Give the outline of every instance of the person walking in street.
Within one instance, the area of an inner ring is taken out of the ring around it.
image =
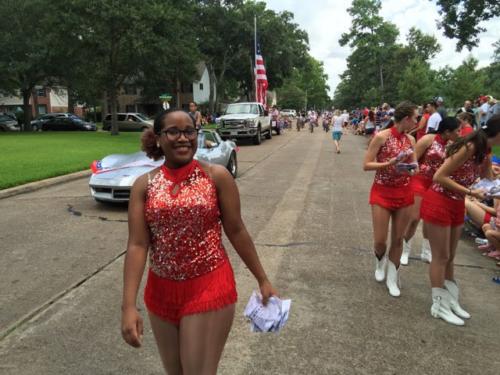
[[[430,243],[432,254],[432,260],[430,266],[430,278],[432,289],[432,298],[431,315],[436,318],[440,318],[453,325],[464,325],[464,319],[468,319],[472,316],[459,305],[459,289],[455,280],[454,267],[454,260],[459,239],[460,239],[464,222],[465,202],[466,194],[483,201],[484,195],[483,190],[472,190],[470,187],[479,176],[487,177],[491,175],[491,163],[488,155],[492,146],[500,144],[500,115],[492,118],[478,130],[470,134],[464,138],[460,138],[447,149],[447,156],[444,162],[434,175],[433,179],[434,183],[425,193],[421,206],[421,214]]]
[[[336,149],[336,154],[340,154],[341,150],[340,147],[340,141],[342,137],[343,133],[344,118],[340,113],[336,113],[333,122],[332,135],[333,139]]]
[[[194,118],[196,126],[197,129],[201,129],[202,121],[202,117],[201,113],[197,110],[197,104],[194,102],[190,102],[189,105],[189,114]]]
[[[409,215],[414,199],[410,184],[410,176],[418,171],[414,150],[415,140],[407,132],[415,127],[418,115],[417,106],[409,102],[403,102],[398,105],[394,114],[394,124],[391,128],[378,132],[370,143],[364,159],[364,171],[376,170],[376,172],[370,195],[370,204],[372,208],[372,218],[374,237],[374,249],[376,265],[375,270],[375,278],[379,283],[385,280],[390,295],[396,297],[400,296],[399,276],[398,272],[402,250],[404,235],[407,227]],[[391,240],[388,255],[386,253],[390,221],[391,223]],[[415,165],[415,168],[401,169],[396,166],[401,163]]]
[[[420,208],[422,199],[428,188],[432,185],[432,181],[434,174],[444,161],[446,154],[446,146],[449,142],[453,142],[458,138],[460,128],[457,120],[451,117],[447,117],[440,123],[436,134],[429,134],[425,135],[416,143],[415,150],[416,157],[419,162],[419,173],[413,176],[411,180],[411,184],[414,195],[414,203],[411,209],[409,223],[404,238],[401,260],[401,265],[407,265],[411,251],[412,240],[420,221]],[[426,231],[424,227],[420,258],[423,262],[431,263],[431,250]]]
[[[137,179],[132,188],[129,206],[129,239],[124,265],[124,280],[122,310],[122,336],[127,343],[134,347],[140,347],[142,343],[143,322],[136,306],[136,300],[149,251],[149,270],[144,295],[144,300],[163,365],[168,374],[215,374],[233,321],[237,296],[233,271],[222,242],[222,228],[245,264],[257,280],[265,304],[272,295],[278,295],[267,277],[258,257],[254,244],[241,219],[239,193],[233,178],[225,168],[195,160],[198,132],[194,118],[186,112],[179,110],[167,110],[155,118],[154,129],[145,132],[141,141],[148,156],[157,160],[165,156],[165,163],[160,167]]]

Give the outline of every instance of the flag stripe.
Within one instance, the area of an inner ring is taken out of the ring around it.
[[[256,95],[256,101],[262,104],[267,107],[266,103],[267,95],[267,90],[268,86],[267,75],[264,63],[264,60],[260,52],[260,45],[258,48],[255,58],[255,63]]]

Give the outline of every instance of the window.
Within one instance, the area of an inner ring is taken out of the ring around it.
[[[135,105],[126,105],[126,110],[124,111],[129,112],[135,112]]]
[[[200,83],[199,86],[199,90],[202,91],[203,91],[204,87],[203,83]]]
[[[46,92],[45,88],[40,88],[42,89],[37,89],[36,91],[36,95],[39,97],[44,97],[46,96]]]
[[[37,108],[38,114],[46,114],[47,112],[47,106],[45,105],[38,105]]]
[[[120,121],[125,121],[126,115],[124,114],[118,114],[117,116],[117,120]]]

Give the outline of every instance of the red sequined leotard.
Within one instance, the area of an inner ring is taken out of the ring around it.
[[[437,170],[442,164],[446,156],[446,147],[447,141],[442,139],[442,138],[438,133],[435,137],[431,145],[429,146],[420,160],[419,167],[420,171],[418,175],[424,178],[431,180]]]
[[[468,187],[472,185],[479,176],[480,172],[480,166],[475,163],[473,159],[468,159],[465,163],[456,170],[450,177],[453,180],[464,187]],[[454,191],[449,190],[444,187],[438,183],[433,183],[430,189],[434,191],[444,195],[452,199],[457,200],[464,200],[465,195]]]
[[[410,154],[413,150],[411,142],[406,134],[398,132],[395,126],[390,129],[390,134],[384,144],[379,150],[376,159],[378,163],[386,162],[398,156],[402,151]],[[380,169],[376,171],[374,182],[376,184],[388,187],[405,187],[409,185],[410,179],[410,175],[398,173],[394,165],[386,168]],[[406,160],[402,160],[402,162],[411,162],[411,156],[407,156]]]
[[[162,166],[160,172],[149,182],[145,204],[145,218],[149,228],[151,245],[149,250],[150,268],[158,276],[173,280],[185,280],[206,274],[216,269],[227,260],[227,255],[222,243],[221,230],[221,221],[216,188],[214,183],[203,170],[197,161],[193,160],[190,164],[179,169],[172,170]]]

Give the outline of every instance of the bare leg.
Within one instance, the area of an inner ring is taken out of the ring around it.
[[[463,225],[458,226],[450,228],[450,244],[449,259],[446,266],[446,271],[445,276],[446,280],[454,280],[454,260],[459,240],[461,236]]]
[[[376,255],[380,258],[385,254],[387,247],[387,240],[389,227],[389,223],[391,216],[391,211],[377,205],[372,205],[372,221],[374,237],[374,248]]]
[[[408,207],[402,208],[396,211],[392,214],[391,237],[391,243],[389,251],[389,260],[398,268],[400,264],[400,260],[402,252],[403,242],[403,237],[408,224],[409,214],[412,206]]]
[[[415,195],[414,200],[414,204],[411,206],[409,216],[409,222],[405,233],[404,238],[407,242],[412,239],[415,234],[417,228],[420,220],[420,209],[422,197]]]
[[[217,369],[233,320],[235,311],[235,305],[233,304],[220,310],[186,316],[181,320],[180,331],[180,353],[183,371],[183,375],[216,375]]]
[[[451,228],[432,224],[430,223],[424,223],[427,232],[432,254],[432,260],[429,268],[431,284],[433,288],[443,288],[444,284],[446,268],[450,257],[449,250],[450,252],[450,246]]]
[[[334,139],[334,143],[336,148],[337,154],[340,150],[339,141],[335,140]]]
[[[484,223],[484,219],[486,211],[475,203],[467,198],[466,197],[465,204],[467,215],[472,221],[476,226],[480,228]]]
[[[149,312],[149,316],[153,333],[155,337],[159,353],[164,367],[168,375],[182,375],[182,371],[179,346],[179,328],[173,324],[168,322]]]

